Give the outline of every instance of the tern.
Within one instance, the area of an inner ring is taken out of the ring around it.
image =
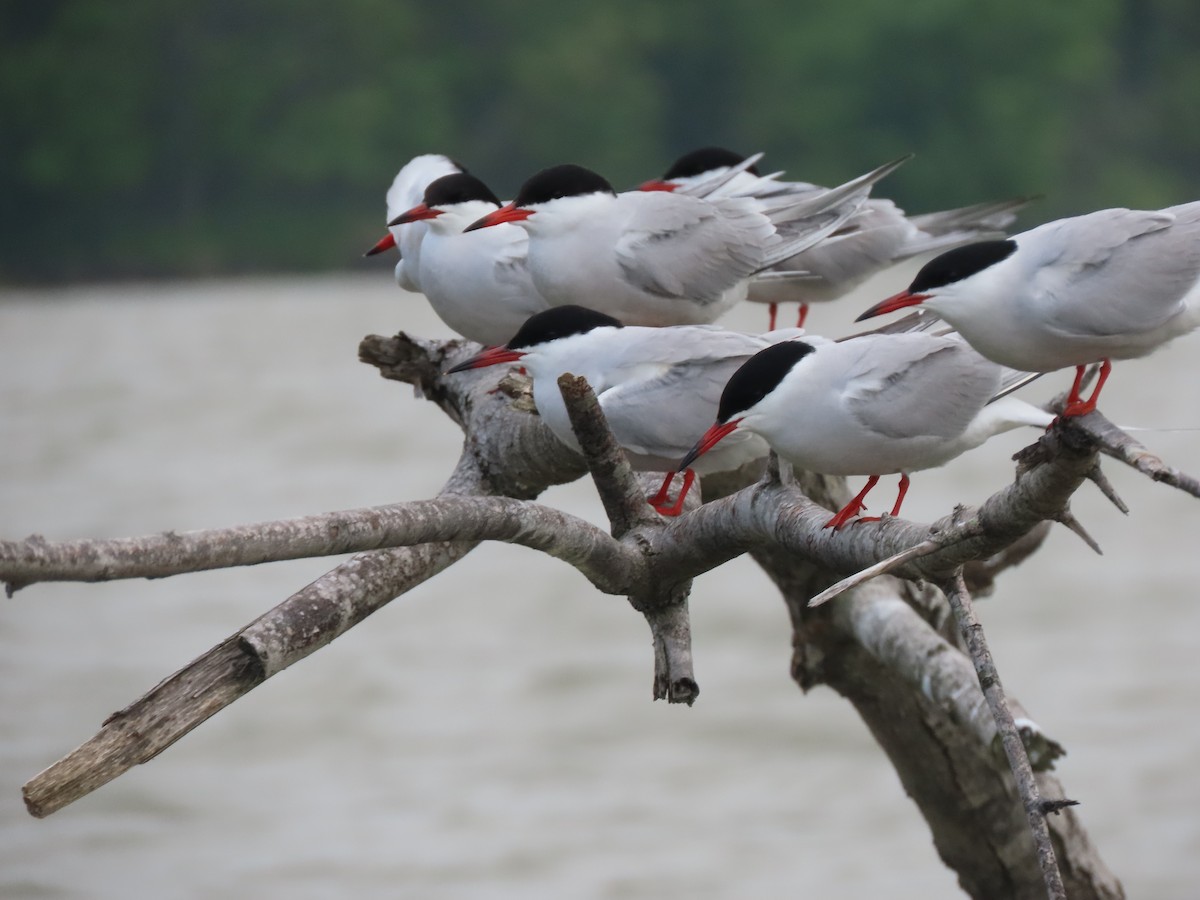
[[[446,156],[439,154],[424,154],[415,157],[400,169],[386,195],[387,209],[387,222],[391,223],[396,217],[421,201],[426,187],[434,180],[445,175],[467,171],[464,167]],[[428,227],[420,222],[405,226],[389,226],[389,232],[367,251],[363,256],[372,256],[394,247],[399,249],[401,258],[395,269],[395,279],[402,289],[417,293],[422,292],[419,277],[419,258],[422,242]]]
[[[1031,201],[1024,197],[910,216],[890,200],[873,196],[867,199],[845,224],[823,241],[756,276],[750,284],[748,300],[770,304],[770,327],[774,329],[778,303],[793,302],[801,304],[798,325],[803,326],[810,304],[833,301],[850,292],[877,273],[913,257],[944,251],[969,242],[1004,237],[1018,210]],[[780,173],[761,176],[754,164],[723,182],[716,182],[717,177],[744,163],[747,157],[722,147],[705,147],[679,157],[661,178],[641,184],[641,190],[685,191],[700,196],[749,196],[765,200],[820,191],[825,189],[805,182],[780,181]]]
[[[1140,357],[1200,325],[1200,200],[1156,211],[1110,209],[1050,222],[1008,239],[975,243],[943,253],[923,266],[907,289],[864,311],[859,320],[919,304],[944,319],[984,356],[1004,365],[1037,373],[1075,366],[1077,373],[1063,416],[1090,414],[1111,369],[1111,360]],[[1100,376],[1090,397],[1085,402],[1079,394],[1087,365],[1101,363]]]
[[[1004,369],[985,359],[957,336],[919,332],[894,334],[870,333],[835,342],[816,343],[800,338],[763,349],[735,372],[722,393],[715,421],[680,462],[679,470],[685,469],[729,438],[747,430],[761,436],[778,454],[800,468],[829,475],[868,475],[867,485],[825,525],[838,530],[865,508],[864,499],[883,474],[901,474],[899,490],[891,515],[897,517],[909,485],[908,472],[939,466],[999,433],[1024,425],[1047,427],[1053,418],[1049,413],[1004,394]]]
[[[533,315],[505,346],[488,349],[449,370],[455,372],[519,360],[532,379],[535,405],[544,422],[559,440],[578,451],[579,446],[556,380],[565,372],[585,377],[597,397],[612,432],[635,469],[668,473],[660,490],[649,502],[663,515],[678,515],[696,474],[732,470],[767,455],[767,443],[748,431],[736,436],[686,474],[677,500],[668,503],[668,491],[680,458],[717,412],[721,392],[729,378],[743,363],[772,342],[802,334],[797,328],[759,337],[707,325],[659,327],[626,326],[611,316],[576,305],[564,305]]]
[[[389,228],[424,222],[429,229],[421,244],[418,267],[419,284],[436,313],[457,334],[486,345],[501,345],[510,339],[530,316],[548,307],[532,283],[526,260],[528,237],[523,229],[511,225],[467,233],[462,228],[488,212],[500,208],[502,203],[481,180],[465,172],[438,177],[425,189],[422,202],[389,220]]]
[[[609,314],[626,324],[655,326],[710,323],[746,296],[750,277],[826,237],[860,206],[874,183],[903,163],[901,159],[833,189],[799,197],[783,197],[768,205],[752,198],[717,198],[711,201],[672,193],[631,191],[618,194],[602,176],[577,165],[562,165],[543,170],[525,182],[514,201],[474,222],[467,231],[513,221],[529,232],[528,262],[535,286],[550,305],[579,304]]]

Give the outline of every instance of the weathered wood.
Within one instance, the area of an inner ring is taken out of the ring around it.
[[[261,683],[266,678],[256,656],[234,635],[165,680],[133,704],[109,716],[98,733],[87,742],[31,779],[22,789],[27,811],[41,819],[100,787],[137,765],[152,759],[193,728]]]
[[[411,505],[404,540],[429,540],[415,547],[373,550],[345,562],[111,718],[96,737],[32,780],[25,791],[31,813],[45,815],[151,757],[252,687],[332,640],[397,595],[469,550],[472,538],[484,536],[533,545],[579,566],[599,588],[624,592],[650,622],[655,645],[655,694],[689,702],[695,695],[686,600],[691,577],[749,550],[781,588],[795,627],[794,677],[805,688],[824,682],[852,701],[895,765],[903,783],[929,822],[938,851],[972,896],[1032,897],[1031,882],[1045,895],[1022,810],[1013,794],[1011,777],[995,751],[995,731],[970,663],[927,619],[935,619],[904,583],[883,578],[858,587],[824,608],[809,611],[806,602],[838,577],[927,541],[936,549],[897,568],[897,576],[938,581],[967,561],[991,558],[1018,542],[1043,520],[1061,518],[1072,493],[1095,467],[1095,442],[1076,427],[1056,427],[1027,456],[1015,482],[974,510],[959,510],[930,527],[891,519],[834,533],[822,527],[842,481],[805,476],[803,494],[772,468],[765,480],[669,522],[648,513],[610,446],[597,484],[614,510],[614,536],[534,505],[476,503],[479,494],[528,499],[550,484],[579,477],[585,462],[552,438],[534,415],[514,410],[507,397],[489,392],[495,378],[440,375],[447,365],[474,350],[460,342],[439,344],[403,337],[365,339],[360,352],[387,376],[412,383],[465,428],[464,454],[445,492],[474,498]],[[1070,897],[1123,896],[1070,809],[1049,823]],[[497,520],[488,531],[448,529],[448,522],[479,514]],[[1037,776],[1042,796],[1061,797],[1061,787],[1044,771]],[[1038,768],[1049,768],[1057,745],[1045,740]],[[20,583],[20,574],[6,571],[0,547],[0,576]],[[368,523],[365,540],[379,540],[377,526]]]
[[[969,594],[960,571],[943,585],[943,590],[958,623],[961,635],[977,673],[980,686],[990,708],[1023,805],[1044,879],[1048,900],[1066,900],[1066,895],[1046,820],[1039,789],[1020,734],[1015,723],[981,624],[975,615]]]

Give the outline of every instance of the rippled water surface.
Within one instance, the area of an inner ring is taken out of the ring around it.
[[[42,822],[26,815],[19,786],[95,732],[105,716],[332,566],[333,560],[309,560],[147,582],[31,586],[0,609],[0,897],[215,897],[220,896],[491,898],[960,897],[952,875],[937,860],[925,825],[852,710],[824,688],[804,697],[788,679],[789,635],[784,608],[753,564],[738,560],[697,581],[694,597],[694,646],[703,695],[691,710],[650,702],[651,655],[645,623],[620,600],[600,595],[570,569],[522,549],[487,545],[318,653],[255,690],[152,761]],[[220,526],[432,495],[457,456],[461,435],[435,408],[356,361],[356,343],[366,333],[445,334],[423,303],[377,275],[6,292],[0,306],[0,537],[92,538]],[[1106,550],[1100,558],[1062,528],[980,608],[1006,685],[1070,752],[1058,771],[1105,858],[1135,897],[1194,898],[1200,867],[1200,609],[1196,601],[1200,503],[1107,464],[1132,513],[1124,518],[1086,485],[1074,509]],[[1117,365],[1104,409],[1123,424],[1200,427],[1200,340],[1193,336],[1151,359]],[[906,514],[930,520],[960,501],[977,502],[1011,478],[1010,456],[1026,436],[1009,435],[939,471],[917,474]],[[1200,471],[1200,433],[1175,430],[1144,435],[1170,461]],[[602,514],[586,482],[549,492],[545,500],[599,522]],[[735,311],[730,324],[761,328],[762,308]],[[837,334],[846,318],[818,308],[812,322]]]

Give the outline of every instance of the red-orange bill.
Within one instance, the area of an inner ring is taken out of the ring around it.
[[[463,362],[458,364],[447,370],[448,374],[505,363],[515,362],[525,356],[524,351],[512,350],[502,346],[487,349]]]
[[[397,245],[394,236],[389,232],[367,251],[362,255],[367,256],[377,255]]]
[[[532,210],[517,207],[511,203],[480,218],[465,228],[463,233],[508,222],[515,222],[523,220],[532,215]]]
[[[917,305],[927,299],[928,294],[913,294],[906,290],[898,293],[876,304],[857,317],[856,321],[860,321],[911,306]]]
[[[725,437],[736,429],[742,419],[736,419],[725,423],[716,423],[708,429],[692,449],[683,459],[676,471],[684,471],[700,456],[709,450]]]

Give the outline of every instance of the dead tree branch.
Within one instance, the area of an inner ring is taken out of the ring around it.
[[[978,676],[980,686],[990,708],[1023,804],[1050,900],[1066,900],[1065,890],[1047,825],[1046,816],[1032,767],[1011,712],[981,625],[974,614],[970,598],[960,571],[943,585],[943,590],[959,624],[959,628]]]
[[[158,577],[168,574],[162,555],[174,553],[176,571],[365,549],[204,655],[107,721],[97,736],[31,781],[25,791],[31,813],[44,816],[154,755],[233,700],[339,635],[387,602],[464,555],[479,540],[503,540],[541,549],[580,569],[601,591],[624,595],[648,619],[655,642],[654,696],[690,703],[696,696],[687,608],[691,579],[744,552],[752,552],[783,591],[796,633],[793,673],[803,687],[826,683],[854,702],[928,820],[940,853],[973,896],[1031,896],[1028,829],[997,755],[997,731],[967,658],[930,623],[947,619],[910,585],[887,577],[859,585],[830,605],[811,611],[807,601],[841,576],[892,559],[893,574],[910,582],[944,583],[962,566],[982,560],[988,577],[1028,551],[1047,521],[1069,519],[1069,497],[1095,470],[1098,441],[1089,428],[1060,424],[1024,454],[1015,480],[974,509],[960,507],[929,527],[891,518],[832,533],[823,526],[844,482],[801,474],[804,492],[771,469],[766,478],[669,522],[653,513],[619,449],[611,441],[592,392],[576,378],[560,385],[586,452],[583,457],[554,440],[538,419],[493,390],[495,374],[467,373],[446,379],[440,372],[473,351],[461,342],[435,343],[402,336],[364,339],[359,354],[389,378],[412,384],[463,428],[466,438],[457,470],[437,499],[218,532],[160,536],[139,548],[107,541],[88,549],[39,541],[0,543],[0,578],[17,587],[56,576],[50,571],[72,556],[75,578]],[[1118,897],[1120,890],[1069,809],[1049,825],[1072,897]],[[547,486],[579,477],[587,466],[609,514],[612,534],[530,501]],[[1057,784],[1045,771],[1063,750],[1032,727],[1025,729],[1042,795],[1062,796]],[[212,544],[235,536],[245,546],[219,560]]]

